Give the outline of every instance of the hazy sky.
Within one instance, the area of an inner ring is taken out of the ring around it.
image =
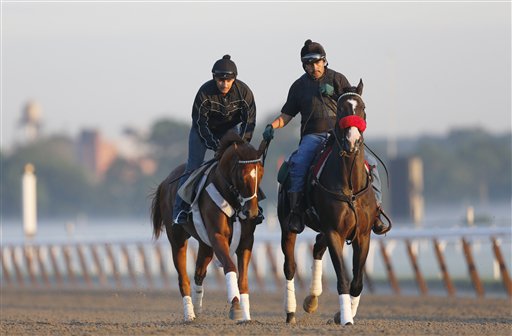
[[[227,52],[237,64],[239,77],[251,87],[256,99],[259,124],[280,112],[291,83],[303,73],[299,54],[305,40],[309,38],[322,44],[326,50],[330,67],[346,75],[353,85],[362,77],[366,88],[363,94],[367,106],[368,122],[367,136],[413,136],[427,134],[445,134],[450,128],[482,126],[492,132],[511,131],[511,2],[470,2],[310,2],[306,3],[226,2],[30,2],[2,1],[2,26],[1,123],[2,148],[9,147],[19,134],[17,127],[22,108],[29,99],[41,104],[45,133],[62,132],[74,136],[84,127],[97,127],[110,139],[117,137],[125,125],[145,130],[159,117],[172,117],[189,122],[193,99],[200,85],[211,78],[211,66]]]

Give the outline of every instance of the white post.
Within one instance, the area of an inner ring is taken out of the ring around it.
[[[36,184],[36,177],[34,173],[35,170],[33,165],[29,163],[25,165],[24,172],[22,180],[22,202],[23,222],[24,232],[27,237],[31,237],[35,236],[37,229],[37,217]]]

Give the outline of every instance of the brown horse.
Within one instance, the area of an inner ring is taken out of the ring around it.
[[[184,172],[184,165],[177,167],[158,187],[153,197],[151,214],[155,240],[159,237],[164,225],[171,246],[173,261],[178,274],[179,287],[183,300],[185,321],[192,321],[202,310],[203,282],[206,275],[208,265],[211,261],[214,253],[224,270],[226,282],[228,301],[231,305],[229,317],[235,320],[250,320],[249,303],[248,267],[254,240],[255,224],[253,220],[258,214],[258,187],[264,173],[263,158],[267,143],[263,140],[258,150],[243,140],[234,132],[229,131],[221,140],[216,156],[219,160],[217,165],[212,168],[204,184],[206,188],[200,191],[196,199],[199,212],[194,212],[186,225],[172,225],[172,210],[177,190],[177,180]],[[187,242],[192,235],[199,243],[194,278],[194,286],[191,297],[190,281],[186,269],[186,260]],[[236,251],[238,263],[238,283],[237,280],[237,269],[230,254],[230,244],[235,240],[239,242]],[[198,221],[199,217],[203,221],[205,230],[196,230],[193,221]],[[216,203],[214,194],[222,196],[223,210]],[[212,193],[212,187],[217,191]]]
[[[331,153],[325,162],[320,178],[314,177],[309,195],[310,202],[316,211],[318,220],[306,219],[306,225],[318,232],[313,250],[312,282],[309,295],[304,302],[303,307],[307,313],[315,312],[318,305],[318,298],[322,292],[322,257],[328,247],[337,278],[337,289],[339,296],[340,311],[335,317],[335,321],[342,324],[353,324],[363,286],[363,271],[369,248],[372,223],[377,214],[374,192],[371,186],[371,176],[365,166],[362,132],[366,126],[365,105],[361,97],[363,86],[362,79],[358,86],[348,90],[339,97],[337,107],[337,122],[334,128],[334,139]],[[286,188],[281,185],[279,193],[278,212],[282,232],[281,245],[284,256],[284,271],[287,282],[285,293],[285,308],[288,323],[295,323],[296,304],[294,283],[295,265],[294,253],[296,234],[289,231],[285,220],[289,210]],[[350,241],[353,249],[353,278],[349,285],[349,279],[344,265],[342,253],[346,241]]]

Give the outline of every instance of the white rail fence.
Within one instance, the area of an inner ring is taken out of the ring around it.
[[[394,228],[386,237],[373,237],[365,271],[366,288],[371,292],[382,293],[429,295],[437,294],[455,296],[470,293],[480,297],[490,293],[512,297],[512,283],[508,272],[511,264],[511,228],[504,227],[484,228],[424,229],[419,230]],[[1,284],[3,288],[13,287],[38,288],[170,288],[177,289],[177,275],[172,262],[170,246],[165,237],[156,242],[149,239],[137,241],[113,241],[21,243],[14,244],[4,243],[1,248]],[[280,233],[257,232],[249,272],[251,288],[261,290],[280,290],[285,284],[282,270],[283,256],[280,247]],[[315,233],[305,232],[298,237],[296,248],[297,266],[296,283],[299,288],[306,289],[309,285],[309,272],[312,262],[311,252]],[[224,288],[223,270],[212,263],[209,267],[205,285]],[[323,288],[335,291],[335,275],[327,252],[324,258],[324,282],[332,282]],[[193,275],[197,243],[191,238],[188,251],[188,274]],[[346,245],[344,252],[346,269],[351,270],[351,247]]]

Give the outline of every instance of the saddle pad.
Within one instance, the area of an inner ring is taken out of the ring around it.
[[[319,159],[313,168],[313,175],[317,177],[315,178],[319,178],[321,174],[324,167],[325,163],[327,160],[332,151],[332,146],[328,147],[327,147],[321,155]]]
[[[192,217],[195,229],[200,239],[206,244],[211,247],[212,245],[209,239],[208,234],[205,227],[199,207],[198,201],[200,193],[203,189],[206,182],[207,177],[210,171],[214,165],[212,165],[202,177],[197,187],[196,196],[194,200],[191,205],[192,213]],[[233,230],[232,237],[230,245],[230,255],[234,255],[239,244],[241,235],[241,225],[239,221],[238,217],[236,217],[233,226]],[[212,198],[216,204],[220,200],[216,200]],[[224,200],[221,200],[226,203],[228,203]],[[212,197],[210,193],[209,192],[209,196]],[[209,186],[214,185],[210,184]],[[220,192],[218,195],[220,196]]]
[[[201,166],[192,172],[188,178],[178,190],[177,193],[186,203],[191,204],[194,200],[196,193],[196,183],[201,177],[205,172],[206,170],[210,168],[216,164],[216,162],[213,163],[208,165],[208,164]]]

